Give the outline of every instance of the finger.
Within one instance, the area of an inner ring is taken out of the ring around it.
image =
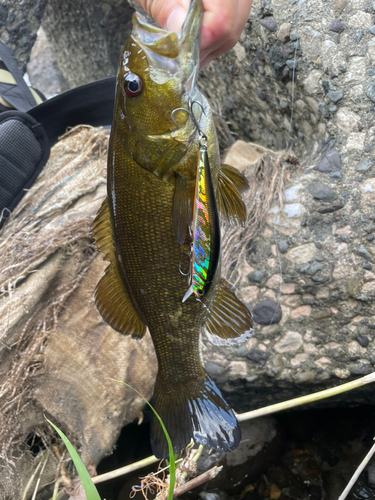
[[[214,59],[218,57],[232,48],[233,48],[238,41],[242,32],[247,21],[251,10],[252,0],[239,0],[236,19],[233,31],[229,37],[218,47],[214,50],[208,49],[201,51],[201,59],[200,68],[202,69],[207,65]]]
[[[228,40],[232,34],[236,23],[238,0],[204,0],[204,6],[205,10],[203,19],[201,41],[201,49],[202,53],[206,52],[206,54],[214,51]]]
[[[136,3],[142,7],[150,17],[151,17],[163,28],[168,30],[178,32],[184,21],[190,4],[190,0],[136,0]]]

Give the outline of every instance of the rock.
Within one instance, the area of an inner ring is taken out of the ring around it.
[[[297,61],[296,61],[293,59],[288,59],[287,58],[286,63],[290,69],[291,68],[292,70],[296,70],[297,68]]]
[[[257,95],[262,101],[266,101],[267,99],[266,95],[265,94],[262,89],[261,89],[257,91]]]
[[[292,262],[297,265],[299,264],[303,264],[311,260],[315,254],[315,250],[316,246],[312,242],[307,244],[302,245],[289,249],[286,254],[286,258]]]
[[[329,119],[330,115],[327,104],[323,102],[322,102],[320,103],[319,104],[319,110],[323,117],[327,119]]]
[[[350,108],[343,106],[338,111],[336,115],[336,120],[337,126],[345,132],[350,133],[359,121],[359,116],[350,109]]]
[[[256,270],[254,271],[248,275],[249,280],[252,282],[256,283],[260,283],[262,280],[264,276],[264,272],[260,270]]]
[[[370,32],[370,34],[375,36],[375,26],[372,26],[366,29]]]
[[[289,331],[274,345],[274,350],[279,353],[285,353],[298,351],[302,346],[303,342],[301,334],[297,332]]]
[[[344,206],[343,202],[338,204],[336,204],[329,206],[321,208],[317,208],[316,211],[321,214],[323,214],[332,213],[342,209]]]
[[[270,325],[275,324],[280,322],[282,315],[281,308],[279,304],[271,300],[267,299],[256,306],[253,311],[253,318],[256,323],[263,325]]]
[[[361,346],[363,347],[367,347],[369,344],[369,340],[367,336],[363,335],[358,335],[356,339]]]
[[[296,29],[294,29],[290,31],[290,40],[293,41],[297,41],[298,39],[298,33]]]
[[[290,33],[292,26],[292,24],[288,22],[281,24],[277,34],[277,38],[282,42],[284,43],[285,42],[290,38]]]
[[[277,246],[280,253],[285,254],[287,251],[289,247],[288,243],[284,240],[282,240],[277,243]]]
[[[341,160],[340,153],[334,149],[325,154],[315,167],[315,169],[321,172],[326,173],[335,171],[339,171],[341,167]]]
[[[358,256],[359,255],[364,258],[371,261],[373,260],[373,256],[363,245],[359,248],[358,252]]]
[[[340,91],[330,91],[327,95],[330,100],[335,103],[336,103],[342,99],[344,94],[344,91],[342,90],[338,90]]]
[[[375,102],[375,82],[371,82],[365,89],[365,93],[369,99],[373,102]]]
[[[329,31],[332,31],[338,33],[342,33],[344,30],[344,26],[340,20],[338,19],[334,19],[329,27]]]
[[[268,357],[267,353],[258,349],[253,348],[252,350],[251,348],[247,355],[247,358],[254,363],[258,364],[262,366],[264,365]]]
[[[363,30],[361,29],[357,29],[356,32],[355,39],[356,43],[359,43],[363,35]]]
[[[371,272],[372,268],[371,264],[367,263],[366,263],[364,264],[363,264],[362,268],[366,270],[370,270]]]
[[[263,26],[267,29],[272,32],[276,32],[278,28],[277,24],[272,16],[271,16],[263,18],[260,22],[262,26]]]
[[[365,158],[357,165],[356,170],[360,172],[365,172],[369,170],[373,165],[373,161],[372,160],[368,158]]]
[[[325,202],[333,201],[337,196],[335,192],[330,188],[324,184],[318,181],[313,181],[315,182],[310,183],[307,188],[311,195],[316,199],[320,201],[327,201]]]
[[[372,68],[368,70],[367,73],[368,76],[374,76],[375,74],[375,69]]]
[[[223,490],[219,489],[215,489],[213,490],[203,491],[198,494],[199,498],[202,500],[227,500],[228,498],[228,494]]]
[[[308,273],[308,274],[312,276],[316,274],[318,272],[323,269],[324,265],[316,261],[315,261],[309,266]]]

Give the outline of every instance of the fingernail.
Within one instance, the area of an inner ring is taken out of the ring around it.
[[[166,30],[171,31],[178,33],[185,19],[187,12],[183,7],[178,7],[173,10],[172,11],[167,19],[165,26]]]

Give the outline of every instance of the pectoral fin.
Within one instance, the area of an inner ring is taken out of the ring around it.
[[[242,199],[241,193],[250,187],[245,176],[236,169],[230,165],[222,164],[219,173],[218,196],[218,209],[222,218],[232,225],[237,226],[244,226],[246,219],[246,208]]]
[[[185,241],[187,229],[192,223],[193,210],[194,188],[194,183],[188,180],[177,173],[176,178],[176,183],[173,201],[172,218],[173,227],[177,242],[182,245]]]
[[[103,318],[112,328],[120,333],[131,335],[140,339],[145,334],[147,327],[140,319],[132,304],[130,299],[125,289],[118,271],[113,245],[109,208],[107,199],[105,199],[92,226],[92,231],[94,240],[99,251],[104,253],[105,257],[110,263],[98,285],[95,292],[95,303],[98,310]]]
[[[210,314],[205,325],[208,337],[211,343],[215,345],[234,345],[245,341],[249,339],[253,330],[253,321],[250,313],[246,306],[240,301],[230,289],[228,284],[225,280],[221,280],[219,290],[210,309]]]

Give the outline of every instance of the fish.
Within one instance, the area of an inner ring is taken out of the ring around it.
[[[202,0],[192,0],[184,24],[178,33],[167,31],[149,22],[139,13],[133,14],[131,35],[120,55],[115,98],[114,114],[108,150],[107,195],[93,224],[92,233],[97,247],[109,264],[95,291],[96,307],[105,321],[116,331],[140,339],[149,330],[156,352],[158,368],[152,405],[164,423],[176,455],[192,441],[217,450],[233,451],[241,440],[241,431],[234,413],[202,366],[199,355],[200,336],[204,331],[214,345],[231,345],[246,341],[252,335],[253,323],[249,310],[236,296],[230,284],[221,278],[221,251],[220,222],[240,226],[245,224],[246,210],[241,194],[249,187],[246,178],[232,166],[221,164],[218,142],[211,109],[207,100],[198,88],[199,48],[203,14]],[[154,417],[151,426],[151,444],[154,455],[159,458],[168,457],[168,444],[159,421]]]

